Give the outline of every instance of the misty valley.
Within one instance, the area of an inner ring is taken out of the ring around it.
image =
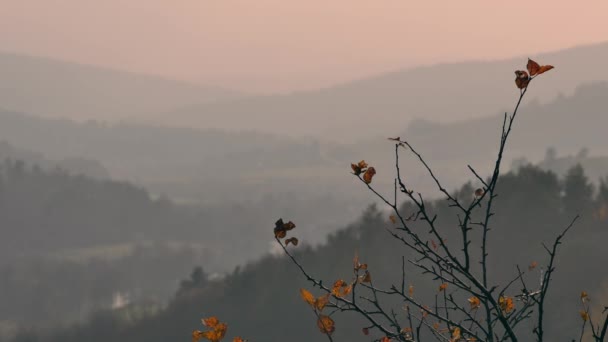
[[[412,256],[385,231],[394,219],[379,199],[371,195],[352,174],[351,163],[364,159],[375,167],[374,186],[381,194],[396,191],[394,149],[389,137],[399,137],[412,144],[459,200],[470,201],[480,184],[466,165],[485,175],[491,173],[499,142],[501,125],[516,90],[502,76],[509,73],[515,60],[475,61],[407,69],[313,91],[260,95],[41,58],[0,52],[0,341],[21,342],[123,341],[138,342],[188,341],[202,317],[217,316],[228,322],[230,329],[255,341],[317,341],[324,338],[315,327],[312,314],[297,293],[309,284],[276,243],[272,230],[278,217],[295,221],[300,245],[288,247],[301,263],[323,279],[350,278],[354,254],[364,258],[379,286],[390,287],[402,265],[395,265],[394,255]],[[541,55],[562,71],[547,75],[527,96],[503,159],[506,166],[497,182],[496,214],[488,243],[493,255],[506,256],[492,259],[487,271],[500,282],[508,282],[515,263],[526,266],[546,259],[541,243],[551,241],[575,214],[582,218],[562,246],[546,312],[547,320],[559,323],[567,312],[574,317],[546,331],[546,340],[560,341],[579,330],[579,291],[593,293],[593,303],[608,303],[608,274],[606,270],[608,231],[608,69],[572,71],[573,66],[608,59],[608,46],[605,42]],[[399,171],[416,192],[426,194],[426,204],[448,241],[460,239],[460,232],[448,218],[458,215],[421,164],[405,152]],[[370,341],[361,331],[367,323],[362,317],[347,312],[334,318],[338,327],[332,336],[337,341]],[[408,268],[409,282],[419,295],[434,296],[437,285]],[[416,207],[408,200],[399,205],[405,213],[416,213]],[[402,303],[389,303],[390,308],[401,311]],[[418,220],[411,229],[427,229]]]

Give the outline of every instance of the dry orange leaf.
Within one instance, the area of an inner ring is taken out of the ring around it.
[[[540,65],[536,62],[530,59],[528,59],[527,68],[528,71],[531,77],[537,74],[540,69]]]
[[[516,77],[515,81],[516,85],[519,89],[525,89],[528,85],[530,81],[530,77],[526,71],[518,70],[515,73]]]
[[[372,181],[372,179],[376,173],[376,171],[374,167],[369,167],[365,172],[363,176],[363,179],[366,184],[370,184]]]
[[[290,238],[285,240],[285,244],[286,246],[290,244],[290,243],[294,245],[295,246],[297,246],[299,242],[300,241],[296,238],[294,237]]]
[[[457,342],[461,337],[461,332],[460,328],[456,327],[452,329],[452,337],[450,341],[453,342]]]
[[[202,319],[202,324],[208,327],[213,328],[219,324],[219,320],[214,316],[211,317]]]
[[[443,283],[439,286],[439,290],[440,292],[446,290],[448,286],[448,284],[447,283]]]
[[[367,271],[366,271],[364,276],[361,276],[360,278],[360,282],[365,283],[371,283],[372,280],[371,277],[370,273]]]
[[[541,66],[536,62],[530,59],[528,59],[528,61],[527,68],[530,75],[531,76],[539,75],[545,72],[554,68],[553,66],[549,65],[545,65]]]
[[[585,322],[589,320],[589,315],[587,311],[581,310],[579,313],[581,317]]]
[[[224,337],[227,330],[227,325],[224,323],[219,323],[210,331],[206,331],[202,332],[202,337],[212,342],[217,342],[221,341]]]
[[[545,66],[541,66],[537,74],[538,75],[539,75],[554,68],[554,66],[550,65],[543,65]]]
[[[379,341],[382,342],[390,342],[391,340],[390,338],[385,336],[386,337],[384,337]]]
[[[472,310],[477,309],[479,308],[481,303],[480,304],[480,299],[477,297],[473,296],[468,299],[468,301],[470,305],[470,309]]]
[[[322,333],[330,335],[335,331],[335,322],[329,316],[325,315],[319,315],[319,317],[317,323],[319,329]]]
[[[199,330],[194,330],[192,334],[192,342],[198,342],[203,336],[203,332]]]
[[[390,215],[389,218],[389,219],[391,222],[391,223],[395,224],[397,221],[395,216],[394,215]]]
[[[362,264],[359,261],[358,253],[355,253],[355,255],[353,259],[353,265],[354,271],[363,270],[367,270],[367,266],[368,267],[366,263]]]
[[[246,342],[246,340],[245,340],[240,337],[235,337],[233,340],[233,342]]]
[[[537,267],[538,265],[539,264],[535,261],[534,261],[529,265],[528,270],[531,271]]]
[[[362,169],[358,167],[358,165],[351,163],[351,169],[353,170],[353,174],[357,175],[357,176],[361,174],[362,173]]]
[[[349,294],[352,290],[352,285],[348,285],[344,280],[337,280],[334,284],[332,288],[332,294],[337,297],[343,297]]]
[[[413,285],[409,285],[408,292],[410,298],[412,298],[414,293],[414,287]]]
[[[483,196],[484,192],[485,191],[481,188],[477,188],[479,189],[476,189],[474,193],[475,197],[476,197],[480,198],[479,197]]]
[[[275,224],[274,233],[276,238],[285,238],[287,233],[287,231],[294,229],[296,227],[294,223],[290,221],[286,223],[283,222],[282,218],[278,219]]]
[[[300,294],[303,300],[309,304],[309,305],[314,306],[315,304],[315,298],[308,290],[301,288],[300,290]]]
[[[515,306],[512,297],[500,296],[499,299],[498,303],[501,309],[507,314],[514,310]]]
[[[314,303],[314,306],[317,310],[322,311],[324,308],[329,302],[329,292],[328,294],[321,296],[316,299]]]

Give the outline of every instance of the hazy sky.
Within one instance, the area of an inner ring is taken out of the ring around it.
[[[299,0],[0,0],[0,50],[53,57],[66,60],[162,75],[252,91],[285,91],[323,86],[386,71],[422,64],[469,59],[503,58],[515,55],[532,55],[537,52],[608,40],[608,0],[512,0],[506,1],[484,0]]]

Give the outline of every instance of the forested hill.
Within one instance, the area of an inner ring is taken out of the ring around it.
[[[595,192],[580,167],[573,167],[563,179],[533,166],[524,166],[514,173],[507,174],[499,181],[497,205],[489,243],[491,277],[501,283],[515,275],[515,265],[527,266],[536,261],[539,267],[529,275],[529,284],[535,284],[548,259],[541,242],[550,243],[578,212],[583,218],[566,238],[561,250],[546,312],[552,329],[546,332],[548,340],[574,339],[579,325],[579,296],[581,289],[593,294],[594,301],[605,303],[608,299],[605,290],[606,274],[600,271],[608,255],[604,245],[608,237],[607,216],[600,214],[608,202],[608,185],[603,183]],[[136,305],[95,315],[89,322],[72,328],[41,336],[31,333],[23,333],[16,341],[37,341],[68,342],[85,340],[94,342],[103,341],[159,342],[188,340],[192,330],[199,328],[200,318],[215,315],[229,324],[228,337],[239,335],[255,341],[279,341],[287,338],[291,341],[304,342],[321,340],[313,313],[299,297],[298,288],[312,288],[288,258],[269,256],[260,261],[236,270],[225,279],[211,280],[194,273],[191,280],[184,282],[172,303],[158,314],[144,315],[134,321],[126,319],[141,311]],[[352,258],[356,252],[362,261],[368,263],[375,286],[388,287],[390,283],[401,283],[401,257],[406,249],[388,235],[384,228],[392,227],[387,215],[372,208],[353,224],[332,235],[327,244],[315,249],[302,245],[291,248],[308,271],[330,283],[337,279],[349,279],[352,275]],[[341,341],[369,341],[361,332],[364,322],[346,313],[334,315],[337,326],[334,339]],[[460,233],[455,224],[455,212],[442,201],[427,204],[438,216],[437,226],[447,236],[446,243],[459,243]],[[422,279],[416,270],[408,268],[405,281],[415,287],[415,297],[436,294],[437,286]],[[465,184],[457,194],[457,198],[471,198],[474,187]],[[272,236],[273,217],[268,217],[267,235]],[[395,309],[400,316],[402,303],[395,303]],[[297,227],[289,233],[297,236],[302,228]],[[403,211],[409,212],[413,209],[406,203]]]

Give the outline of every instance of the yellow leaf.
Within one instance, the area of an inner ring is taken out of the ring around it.
[[[335,323],[329,316],[325,315],[319,315],[319,317],[317,323],[319,329],[322,333],[330,335],[335,331]]]
[[[582,291],[580,296],[581,300],[583,303],[587,301],[588,301],[588,295],[586,291]]]
[[[305,289],[301,288],[300,290],[300,294],[303,300],[309,304],[309,305],[314,306],[315,304],[315,299],[313,295],[308,291]]]
[[[589,320],[589,315],[587,311],[582,310],[579,312],[581,317],[585,322]]]

